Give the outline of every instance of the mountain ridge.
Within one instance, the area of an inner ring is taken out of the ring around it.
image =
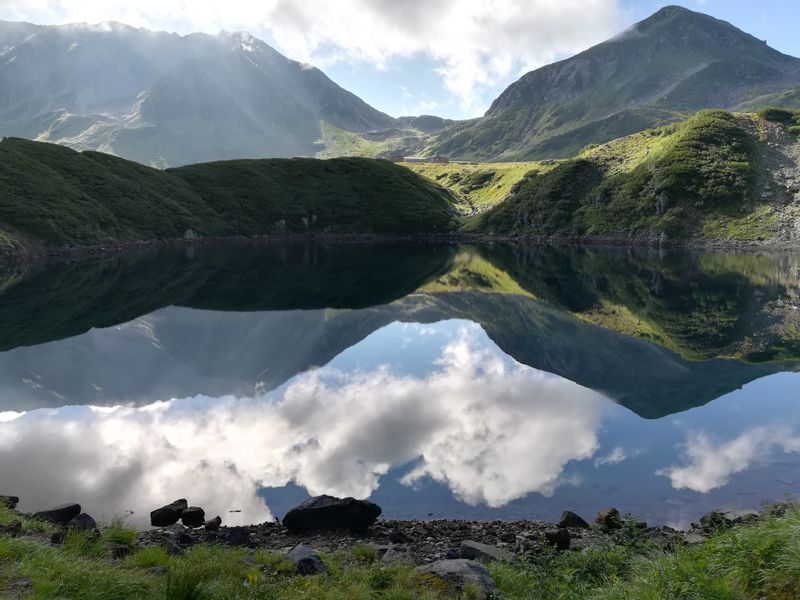
[[[498,96],[482,118],[455,126],[439,134],[429,146],[429,151],[462,158],[482,160],[520,160],[536,158],[561,158],[576,153],[587,144],[604,142],[678,119],[687,113],[706,108],[734,109],[748,101],[753,95],[770,96],[800,84],[800,59],[783,54],[729,23],[682,7],[668,6],[619,34],[576,55],[525,74]],[[626,111],[633,117],[613,123],[614,116]],[[581,128],[588,130],[572,140],[568,135]],[[559,137],[562,143],[548,146],[549,141]]]

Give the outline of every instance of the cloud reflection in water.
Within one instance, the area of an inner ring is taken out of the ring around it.
[[[130,508],[142,522],[151,508],[182,495],[213,513],[242,509],[226,517],[228,523],[262,521],[272,516],[257,493],[260,487],[278,487],[294,482],[314,493],[367,497],[378,488],[380,477],[393,468],[413,464],[402,480],[410,486],[426,477],[445,483],[463,502],[497,507],[533,492],[549,495],[562,483],[562,471],[569,461],[592,458],[599,447],[597,432],[602,415],[610,403],[600,395],[561,378],[520,365],[499,351],[479,328],[465,325],[446,343],[430,373],[403,376],[386,367],[348,373],[325,367],[296,377],[278,393],[259,398],[205,397],[157,402],[143,408],[62,408],[9,416],[0,426],[0,460],[6,492],[22,496],[26,510],[73,499],[83,502],[88,510],[109,516]]]

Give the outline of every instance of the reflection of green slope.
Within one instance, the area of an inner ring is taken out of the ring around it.
[[[180,251],[122,255],[114,258],[61,263],[23,277],[19,273],[6,275],[15,282],[5,288],[0,284],[0,350],[41,343],[77,335],[96,327],[105,327],[129,321],[163,307],[173,305],[231,311],[331,308],[357,308],[388,303],[413,291],[429,280],[447,271],[454,251],[449,245],[363,244],[328,245],[298,244],[197,249],[197,253]]]
[[[680,253],[661,255],[656,252],[642,252],[506,246],[480,250],[497,268],[506,272],[523,288],[533,295],[572,313],[580,319],[660,344],[689,359],[736,358],[755,361],[800,358],[800,343],[796,334],[797,281],[792,281],[787,263],[792,258],[765,256],[736,257]]]
[[[431,297],[432,302],[450,317],[469,319],[480,324],[491,338],[502,350],[520,363],[561,376],[585,387],[600,391],[644,418],[657,418],[707,403],[757,378],[791,368],[786,365],[774,363],[755,365],[727,360],[689,361],[667,349],[576,320],[562,310],[542,302],[518,296],[471,293],[453,293]]]

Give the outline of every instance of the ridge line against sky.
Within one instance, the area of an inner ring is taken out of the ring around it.
[[[635,0],[349,0],[328,1],[264,0],[258,4],[248,0],[138,0],[0,0],[0,19],[45,24],[117,21],[135,26],[184,34],[199,31],[216,34],[221,30],[247,31],[266,41],[288,57],[320,67],[337,83],[389,115],[432,114],[452,118],[467,118],[482,115],[496,95],[525,72],[572,55],[617,34],[670,2]],[[796,35],[796,0],[691,0],[674,3],[718,17],[764,40],[784,53],[800,56],[800,37]]]

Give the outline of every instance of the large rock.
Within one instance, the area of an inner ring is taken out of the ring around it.
[[[506,550],[493,546],[470,540],[462,541],[459,551],[459,558],[463,559],[474,560],[484,563],[500,560],[510,562],[515,558],[514,554]]]
[[[549,545],[556,547],[557,550],[562,551],[570,549],[571,537],[567,528],[560,528],[558,529],[551,529],[544,532],[545,539]]]
[[[71,520],[81,514],[81,506],[76,503],[71,503],[67,504],[64,504],[51,509],[37,512],[34,514],[34,518],[61,525],[66,525]]]
[[[617,529],[622,527],[622,523],[619,511],[615,508],[608,508],[602,510],[597,513],[595,520],[596,523],[606,529]]]
[[[19,497],[13,496],[6,496],[0,495],[0,505],[4,506],[12,510],[16,508],[19,502]]]
[[[289,511],[283,519],[283,523],[291,532],[303,532],[315,530],[323,530],[344,529],[354,532],[363,532],[373,524],[382,511],[379,506],[369,501],[350,498],[341,499],[324,495],[311,498]]]
[[[414,570],[418,575],[434,577],[446,583],[451,589],[454,596],[460,595],[468,585],[474,586],[483,598],[491,598],[499,595],[499,591],[488,570],[480,563],[472,560],[462,559],[440,560],[433,563],[418,567]]]
[[[564,511],[557,525],[558,528],[583,528],[588,529],[590,526],[584,519],[577,514],[571,511]]]
[[[192,527],[202,527],[205,523],[205,513],[203,509],[199,507],[193,506],[187,508],[180,513],[181,521],[185,526]]]
[[[150,513],[151,525],[157,527],[163,527],[172,525],[178,522],[184,510],[188,509],[188,502],[184,499],[180,499],[155,510]]]
[[[760,517],[760,513],[754,510],[736,510],[724,511],[714,510],[701,517],[700,524],[704,530],[709,531],[727,528],[737,524],[752,522],[756,520]]]
[[[219,515],[214,518],[209,520],[204,523],[204,527],[206,531],[219,531],[222,521],[221,517]]]
[[[91,531],[99,533],[99,531],[96,520],[86,513],[81,513],[72,519],[66,524],[67,528],[80,531]]]
[[[302,544],[298,544],[286,556],[287,560],[294,565],[296,572],[302,575],[307,575],[326,574],[327,570],[319,555],[310,547]]]

